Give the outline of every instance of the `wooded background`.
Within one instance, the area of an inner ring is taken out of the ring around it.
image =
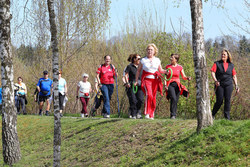
[[[109,39],[106,38],[105,32],[109,27],[109,14],[110,2],[105,0],[88,0],[86,1],[62,0],[55,1],[56,21],[58,29],[59,64],[62,71],[62,77],[66,79],[68,86],[68,96],[69,100],[64,111],[66,113],[80,113],[81,107],[80,101],[76,105],[76,88],[77,84],[82,78],[82,73],[88,73],[90,83],[94,88],[94,80],[98,66],[104,62],[103,57],[108,54],[112,56],[112,62],[118,70],[119,76],[118,80],[119,86],[119,92],[120,108],[122,113],[128,113],[129,104],[126,93],[121,80],[123,70],[130,63],[126,60],[131,53],[138,53],[144,58],[147,44],[151,43],[155,43],[159,50],[158,56],[162,62],[162,68],[170,63],[169,57],[173,53],[177,53],[181,55],[179,62],[183,67],[186,75],[192,77],[190,83],[181,79],[181,83],[189,89],[191,96],[187,99],[181,96],[178,105],[178,117],[185,118],[196,118],[196,106],[195,102],[196,90],[191,38],[191,34],[183,32],[166,33],[156,27],[158,26],[149,21],[153,18],[146,17],[142,18],[131,17],[124,27],[124,33],[113,37]],[[38,105],[34,101],[34,92],[39,78],[43,76],[43,71],[47,69],[50,73],[48,78],[52,78],[52,53],[49,45],[50,39],[49,22],[46,2],[42,0],[32,2],[32,10],[27,12],[28,13],[22,25],[16,27],[15,32],[24,39],[32,38],[32,42],[28,44],[24,42],[19,46],[13,46],[15,83],[17,81],[17,77],[21,76],[28,89],[28,96],[27,112],[30,114],[38,114]],[[232,119],[245,119],[250,118],[249,111],[249,88],[247,84],[250,80],[249,75],[249,64],[250,42],[245,36],[221,36],[214,39],[209,39],[205,41],[206,52],[208,71],[210,70],[214,62],[220,59],[220,53],[223,48],[227,48],[231,52],[237,75],[240,92],[236,97],[234,91],[232,96],[231,115]],[[157,101],[156,116],[163,117],[169,117],[170,113],[169,108],[169,102],[158,94]],[[211,110],[217,97],[212,98],[214,94],[214,83],[209,72],[210,95],[211,103]],[[111,109],[113,113],[117,113],[117,109],[116,90],[114,92],[111,103]],[[30,29],[35,30],[35,34],[29,34]],[[223,112],[219,112],[218,115],[223,119]],[[93,102],[93,97],[89,104],[89,108]],[[23,31],[18,31],[19,27]],[[223,110],[223,105],[220,110]]]

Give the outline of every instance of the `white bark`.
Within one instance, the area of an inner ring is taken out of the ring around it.
[[[51,45],[53,53],[53,84],[54,90],[53,88],[54,102],[54,153],[53,155],[54,159],[53,166],[55,167],[59,167],[60,165],[60,159],[61,155],[60,151],[61,141],[61,125],[59,109],[59,101],[58,82],[58,77],[59,71],[58,73],[59,63],[58,45],[57,36],[57,29],[55,19],[54,5],[54,1],[52,0],[47,0],[49,14],[49,18],[51,35]]]
[[[195,69],[196,81],[197,88],[196,95],[197,115],[198,123],[197,128],[197,132],[198,132],[203,128],[213,124],[213,121],[211,113],[210,104],[209,88],[208,81],[208,77],[206,61],[205,53],[204,36],[203,18],[202,11],[202,0],[190,0],[191,13],[192,25],[192,33],[193,55]]]
[[[14,100],[14,93],[13,70],[12,53],[11,49],[10,28],[11,13],[10,15],[10,0],[0,0],[0,49],[1,63],[2,85],[2,138],[3,154],[4,162],[9,165],[13,164],[20,160],[21,158],[20,146],[17,133],[17,118],[15,105]]]

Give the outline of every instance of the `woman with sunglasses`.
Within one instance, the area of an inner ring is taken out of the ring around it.
[[[126,67],[125,72],[125,84],[130,105],[129,111],[131,112],[131,118],[136,119],[136,118],[138,119],[142,118],[140,110],[143,102],[144,97],[141,88],[140,79],[141,81],[141,75],[139,76],[138,81],[137,88],[134,88],[133,84],[134,84],[136,77],[137,69],[141,58],[139,54],[131,54],[128,59],[129,62],[132,62]]]
[[[136,81],[134,85],[138,85],[139,81],[139,77],[142,70],[141,82],[141,86],[142,90],[144,93],[146,98],[145,101],[144,110],[145,118],[148,119],[154,119],[154,114],[156,107],[156,95],[158,90],[161,94],[163,96],[162,92],[163,86],[161,79],[162,78],[161,74],[166,72],[166,70],[162,69],[161,63],[160,59],[156,57],[158,52],[158,49],[155,44],[148,44],[147,48],[146,49],[147,56],[141,59],[136,75]]]

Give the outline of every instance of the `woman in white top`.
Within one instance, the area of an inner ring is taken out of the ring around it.
[[[141,88],[144,93],[146,97],[145,101],[144,110],[145,118],[148,119],[154,119],[154,114],[156,107],[156,95],[158,90],[163,96],[162,92],[163,86],[161,79],[162,78],[161,73],[166,73],[166,70],[162,69],[161,63],[160,59],[156,57],[158,52],[158,50],[155,44],[148,44],[147,49],[146,47],[147,56],[141,59],[136,75],[136,80],[135,85],[137,85],[139,75],[142,69],[143,71],[141,78]]]
[[[62,118],[63,114],[62,113],[64,100],[66,95],[67,95],[67,84],[65,79],[61,77],[62,73],[61,69],[59,72],[59,79],[58,77],[59,81],[58,87],[59,95],[59,103],[60,115]]]
[[[27,91],[26,85],[23,83],[23,79],[20,77],[18,77],[18,83],[14,84],[15,98],[15,104],[17,109],[17,113],[19,114],[21,113],[20,110],[20,104],[21,106],[21,110],[25,116],[27,114],[26,111],[25,106],[25,102]]]
[[[84,73],[83,76],[83,80],[78,83],[77,88],[77,94],[79,94],[75,97],[78,99],[79,97],[82,104],[81,118],[82,117],[88,117],[87,106],[90,96],[90,92],[92,91],[91,86],[91,84],[87,81],[89,76],[87,75],[89,74]]]

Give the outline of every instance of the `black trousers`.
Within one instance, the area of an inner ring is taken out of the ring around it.
[[[136,114],[141,114],[140,111],[141,107],[143,103],[144,97],[143,91],[142,91],[140,86],[138,86],[138,90],[135,94],[133,91],[133,88],[132,87],[128,88],[126,88],[127,90],[127,94],[129,101],[130,106],[129,111],[130,109],[131,115],[134,117],[138,115]]]
[[[233,90],[233,84],[232,84],[228,86],[218,86],[216,89],[216,103],[215,103],[212,111],[212,115],[215,116],[218,111],[223,103],[223,99],[225,99],[224,106],[224,116],[226,119],[230,119],[230,112],[231,104],[230,104],[232,92]]]
[[[59,91],[59,109],[62,110],[63,110],[63,104],[65,96],[66,95],[62,95]]]
[[[180,91],[177,83],[176,82],[172,82],[168,87],[168,95],[170,99],[170,109],[171,117],[174,116],[176,116],[177,112],[177,104],[179,99]]]
[[[20,113],[20,109],[21,107],[21,112],[23,112],[23,114],[26,114],[25,103],[25,96],[16,96],[16,102],[15,100],[16,104],[17,112]]]
[[[95,110],[96,110],[100,107],[101,103],[103,100],[103,95],[100,95],[99,99],[96,95],[95,100]],[[103,114],[103,111],[102,112]]]

